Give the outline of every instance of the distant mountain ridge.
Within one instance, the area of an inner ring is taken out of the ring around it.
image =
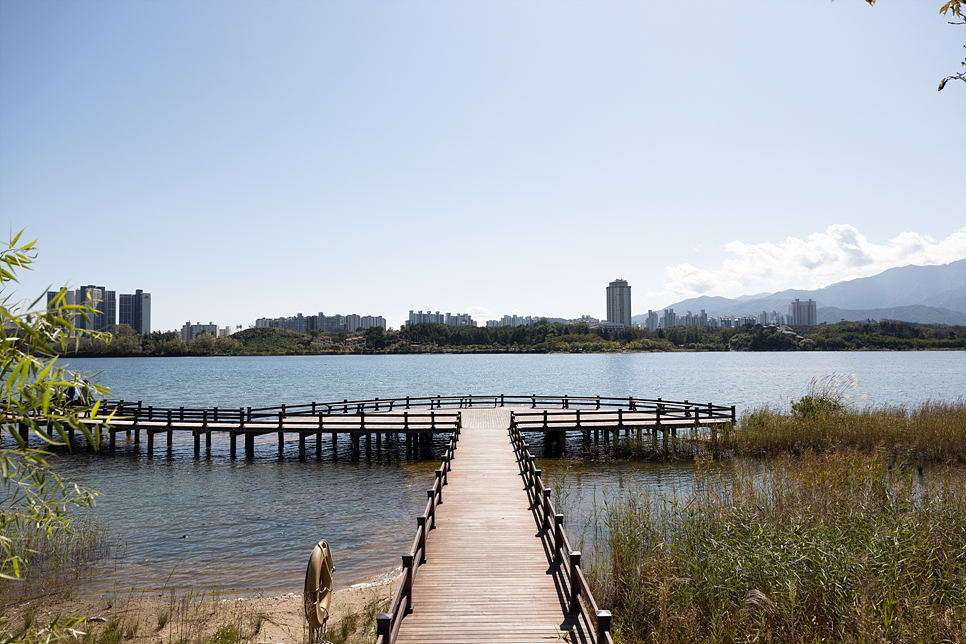
[[[787,314],[789,302],[795,299],[816,301],[819,322],[833,322],[841,320],[889,319],[920,323],[966,325],[966,258],[943,265],[933,266],[911,266],[892,268],[874,276],[839,282],[820,289],[810,290],[791,289],[771,294],[764,293],[732,299],[718,296],[704,296],[683,300],[662,308],[673,308],[678,315],[691,311],[697,314],[702,308],[710,316],[734,316],[757,315],[763,311]],[[642,323],[647,320],[645,314],[633,316],[633,321]]]

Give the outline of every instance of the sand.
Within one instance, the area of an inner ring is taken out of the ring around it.
[[[16,632],[21,626],[24,616],[32,616],[38,624],[48,623],[54,616],[78,615],[87,617],[76,629],[97,636],[96,641],[102,641],[106,632],[112,628],[120,631],[124,642],[159,644],[192,643],[201,641],[219,631],[238,635],[226,641],[251,642],[255,644],[300,644],[308,641],[309,635],[300,592],[268,596],[228,597],[198,592],[179,597],[149,596],[143,593],[117,592],[98,598],[87,599],[44,597],[4,602],[2,613],[11,622],[0,631]],[[326,639],[334,641],[374,642],[374,615],[387,607],[396,586],[396,577],[379,582],[335,591]]]

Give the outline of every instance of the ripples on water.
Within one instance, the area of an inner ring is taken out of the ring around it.
[[[194,461],[191,437],[182,437],[169,457],[159,434],[153,459],[136,450],[120,436],[117,456],[82,454],[57,458],[78,478],[102,494],[94,513],[124,545],[120,556],[99,566],[85,590],[96,593],[119,587],[161,592],[216,588],[232,593],[299,591],[303,582],[305,565],[314,542],[323,537],[333,545],[339,588],[373,579],[398,567],[401,553],[407,551],[442,449],[437,444],[434,459],[409,463],[400,452],[375,451],[373,462],[349,463],[347,451],[334,463],[328,437],[320,463],[310,440],[306,462],[298,462],[298,444],[293,434],[280,462],[274,435],[261,437],[254,461],[229,460],[227,439],[215,437],[211,459]],[[355,356],[69,360],[73,369],[92,372],[120,398],[161,406],[238,408],[352,399],[461,394],[526,394],[660,397],[739,406],[739,411],[762,404],[782,407],[801,396],[811,378],[836,372],[854,374],[867,402],[912,404],[930,399],[955,400],[966,390],[966,362],[962,353],[865,353],[719,354],[471,355]],[[659,492],[691,485],[691,466],[646,463],[606,464],[588,462],[568,465],[566,475],[575,517],[587,517],[594,500],[611,497],[639,485]],[[543,461],[540,466],[557,476],[562,463]],[[348,439],[341,438],[340,449],[348,449]]]

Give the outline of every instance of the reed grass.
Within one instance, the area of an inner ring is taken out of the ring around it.
[[[87,514],[74,520],[69,532],[50,533],[31,524],[18,523],[12,526],[5,535],[17,544],[18,551],[26,553],[21,579],[0,579],[0,601],[19,600],[40,596],[56,596],[60,598],[69,598],[78,581],[95,562],[120,551],[118,544],[111,539],[106,528]]]
[[[738,429],[722,442],[721,449],[730,450],[739,455],[757,455],[800,454],[806,452],[824,452],[846,448],[870,453],[884,451],[917,462],[920,453],[926,463],[966,464],[966,401],[960,400],[955,402],[927,402],[911,407],[893,405],[876,408],[850,409],[817,409],[810,413],[783,413],[767,407],[759,408],[742,415]]]
[[[805,451],[798,456],[782,455],[771,460],[743,459],[725,466],[696,463],[693,492],[672,498],[655,498],[644,489],[599,507],[593,524],[594,556],[589,570],[598,604],[613,608],[618,641],[654,643],[766,641],[785,642],[966,642],[966,478],[962,469],[940,469],[921,477],[910,470],[888,469],[881,456],[851,449],[821,453]]]

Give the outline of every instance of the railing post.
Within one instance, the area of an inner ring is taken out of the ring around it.
[[[543,505],[542,509],[543,517],[543,522],[544,526],[549,528],[551,525],[551,519],[548,510],[550,503],[551,490],[548,488],[543,488]]]
[[[239,407],[239,424],[240,428],[244,428],[245,424],[245,413],[244,408]]]
[[[579,609],[580,587],[579,569],[581,557],[581,551],[569,551],[570,574],[570,586],[571,590],[570,609],[572,613]]]
[[[377,639],[382,636],[382,644],[390,644],[391,632],[392,617],[390,614],[381,612],[376,614],[376,624],[377,626],[376,633]]]
[[[554,515],[554,525],[555,529],[554,540],[554,561],[562,561],[563,529],[564,515],[559,513]]]
[[[430,511],[430,515],[426,518],[428,518],[431,524],[429,530],[435,527],[436,496],[435,490],[431,489],[427,491],[427,500],[429,501]]]
[[[420,532],[420,547],[422,554],[420,564],[424,564],[427,560],[426,555],[427,534],[428,530],[427,525],[427,515],[421,515],[417,517],[417,525]]]
[[[413,598],[412,594],[414,575],[415,575],[414,558],[414,553],[402,555],[402,563],[404,574],[404,593],[409,596],[409,603],[407,613],[411,613],[413,610]]]
[[[605,610],[597,610],[595,615],[597,623],[597,642],[599,643],[606,642],[606,635],[611,631],[611,622],[612,616],[611,611]]]
[[[443,479],[443,469],[437,469],[435,472],[436,482],[437,480],[438,498],[438,503],[441,504],[443,503],[442,497]]]

